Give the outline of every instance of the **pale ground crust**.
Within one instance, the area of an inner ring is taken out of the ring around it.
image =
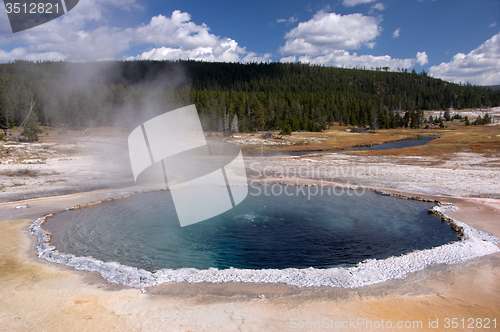
[[[470,318],[497,319],[497,328],[500,318],[500,252],[454,265],[435,265],[414,273],[401,280],[392,280],[355,289],[320,287],[300,288],[281,284],[201,283],[197,284],[171,283],[148,288],[144,291],[108,283],[97,273],[79,271],[39,259],[34,252],[35,237],[28,234],[28,227],[34,219],[47,213],[62,210],[66,207],[119,195],[124,189],[32,200],[28,202],[31,208],[12,211],[26,202],[5,203],[0,205],[0,215],[5,216],[7,211],[14,217],[21,214],[24,219],[0,223],[0,330],[11,331],[112,331],[265,331],[312,330],[297,327],[320,322],[334,328],[336,322],[345,326],[344,331],[371,331],[370,324],[406,324],[422,321],[422,330],[429,330],[429,319],[434,323],[438,318],[439,330],[443,330],[448,318],[464,319],[467,327]],[[498,200],[481,198],[460,198],[424,195],[417,195],[459,205],[459,211],[448,213],[452,217],[473,227],[500,237],[500,208]],[[394,328],[390,330],[420,330]],[[459,327],[455,331],[466,330]],[[400,192],[411,196],[415,194]],[[352,321],[360,322],[357,326]]]
[[[376,324],[421,321],[422,328],[394,328],[390,331],[445,330],[446,319],[465,320],[467,328],[470,318],[497,320],[497,330],[500,322],[500,252],[454,265],[434,265],[408,275],[405,279],[388,281],[355,289],[324,287],[296,287],[282,284],[202,283],[195,284],[169,283],[142,290],[108,283],[96,272],[78,271],[66,266],[50,263],[36,257],[35,236],[29,235],[28,227],[37,218],[69,207],[122,195],[134,188],[117,189],[21,201],[29,197],[49,196],[108,188],[120,188],[128,185],[125,181],[117,183],[115,179],[126,178],[127,170],[119,166],[128,163],[124,145],[112,139],[95,141],[87,137],[76,140],[77,145],[83,142],[82,149],[94,152],[91,159],[71,152],[74,144],[41,146],[34,152],[24,151],[26,158],[39,158],[42,149],[48,158],[43,164],[5,164],[0,166],[0,201],[20,201],[0,204],[0,331],[271,331],[324,330],[301,328],[318,321],[332,322],[335,331],[335,322],[342,324],[359,319],[371,321],[372,326],[350,324],[337,330],[350,331],[384,330]],[[457,153],[452,156],[438,157],[385,157],[336,155],[296,158],[245,159],[245,162],[259,161],[261,171],[266,165],[276,171],[281,166],[291,167],[308,165],[332,167],[336,174],[325,177],[334,182],[359,184],[388,191],[392,189],[409,196],[418,196],[457,204],[460,209],[447,215],[500,238],[500,204],[497,198],[473,198],[469,196],[500,197],[499,177],[500,165],[498,157],[485,157],[472,153]],[[438,319],[438,328],[429,329],[429,319],[434,322]],[[373,165],[379,168],[375,177],[369,169]],[[18,169],[31,171],[28,175],[16,173]],[[310,168],[312,178],[320,167]],[[471,330],[460,326],[450,331]],[[30,208],[14,209],[28,203]],[[300,179],[301,183],[315,181]],[[489,332],[495,330],[490,322]],[[110,159],[115,168],[109,168]]]

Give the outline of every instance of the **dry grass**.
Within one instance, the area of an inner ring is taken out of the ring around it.
[[[459,152],[470,152],[483,154],[487,156],[498,156],[500,152],[500,126],[467,126],[459,122],[446,122],[446,128],[418,129],[401,128],[397,129],[379,130],[373,133],[356,133],[346,131],[349,127],[335,125],[322,132],[295,132],[290,136],[285,136],[281,139],[261,139],[263,132],[246,134],[238,133],[240,140],[249,139],[255,139],[275,143],[275,145],[263,145],[263,152],[319,151],[344,150],[360,146],[369,146],[378,144],[415,138],[419,135],[432,135],[439,136],[439,138],[423,146],[379,151],[366,151],[348,152],[352,154],[358,154],[378,156],[439,156]],[[102,128],[90,128],[90,134],[85,136],[81,135],[81,130],[67,130],[65,134],[58,134],[56,129],[44,129],[49,135],[40,135],[40,142],[54,145],[42,145],[31,157],[49,157],[46,153],[51,152],[50,157],[63,156],[71,156],[82,152],[78,141],[91,139],[96,137],[122,140],[126,142],[128,131],[120,127],[104,127]],[[245,154],[255,154],[261,152],[261,144],[241,144],[242,149]],[[0,154],[7,158],[11,158],[12,154],[5,153],[9,144],[5,144]],[[272,133],[278,136],[278,131]]]
[[[437,156],[459,152],[468,152],[484,154],[486,156],[498,156],[500,152],[500,126],[466,126],[462,123],[446,122],[447,127],[442,129],[414,129],[404,128],[384,130],[378,130],[373,133],[355,133],[346,131],[347,127],[336,126],[320,133],[304,132],[294,132],[291,137],[286,136],[282,138],[294,143],[289,145],[264,146],[263,152],[294,151],[316,151],[343,150],[360,146],[367,146],[408,139],[415,139],[418,135],[429,136],[439,136],[439,138],[425,145],[400,149],[377,151],[359,151],[347,153],[379,156],[383,155],[398,156]],[[242,146],[242,150],[246,153],[259,153],[261,148],[258,144],[251,146]]]
[[[496,156],[500,155],[500,126],[465,126],[461,124],[452,123],[448,128],[433,131],[441,137],[425,145],[401,149],[397,149],[381,151],[367,151],[366,155],[381,155],[404,156],[438,156],[451,153],[464,152],[478,153],[490,157]]]
[[[366,146],[370,146],[378,144],[415,138],[420,134],[414,131],[402,132],[398,130],[372,133],[356,133],[346,131],[347,127],[336,126],[322,132],[295,132],[290,136],[285,136],[281,139],[292,143],[288,145],[264,146],[264,153],[268,152],[283,151],[314,151],[345,150],[353,147]],[[243,146],[242,148],[245,153],[251,153],[260,152],[261,147],[257,145],[255,146]]]

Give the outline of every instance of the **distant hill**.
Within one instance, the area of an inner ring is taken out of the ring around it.
[[[196,104],[205,130],[219,130],[236,115],[240,131],[283,129],[316,131],[327,127],[328,123],[337,122],[348,125],[369,126],[373,128],[420,127],[423,123],[423,110],[452,108],[457,109],[500,105],[500,91],[484,87],[458,85],[430,77],[424,72],[391,72],[386,68],[375,70],[347,69],[292,63],[247,64],[186,61],[122,61],[77,63],[57,62],[36,63],[19,61],[0,65],[0,126],[20,125],[27,115],[32,95],[35,102],[33,116],[44,125],[82,127],[118,124],[132,127],[153,116],[182,105]]]
[[[488,86],[482,86],[485,88],[495,91],[500,90],[500,85],[492,85]]]

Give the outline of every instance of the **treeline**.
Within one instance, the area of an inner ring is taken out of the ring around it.
[[[73,63],[61,62],[47,62],[37,63],[19,61],[0,65],[0,124],[2,128],[21,125],[28,114],[32,97],[34,101],[32,116],[43,125],[77,127],[88,127],[119,124],[132,127],[145,120],[169,110],[192,103],[196,104],[205,130],[216,130],[225,116],[233,119],[237,115],[239,131],[282,129],[319,131],[335,121],[346,125],[369,126],[373,128],[420,127],[423,122],[423,110],[438,110],[500,106],[500,91],[469,85],[458,85],[429,77],[424,71],[420,73],[390,72],[335,68],[302,64],[281,63],[259,64],[212,63],[189,61],[126,61]]]

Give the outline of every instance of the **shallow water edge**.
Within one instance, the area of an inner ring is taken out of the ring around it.
[[[439,205],[432,208],[430,212],[439,216],[461,235],[459,241],[428,249],[415,251],[402,255],[379,260],[371,259],[358,263],[355,267],[319,269],[315,268],[299,269],[294,268],[280,269],[265,269],[257,270],[232,268],[220,270],[215,268],[203,269],[186,268],[178,269],[164,269],[152,272],[128,266],[115,262],[106,262],[90,257],[80,257],[70,254],[60,253],[55,247],[50,245],[50,233],[42,228],[42,224],[53,215],[50,214],[38,219],[30,226],[30,233],[38,237],[37,246],[38,256],[48,261],[67,265],[79,270],[95,271],[100,273],[107,281],[132,287],[141,288],[149,287],[168,282],[185,282],[189,283],[206,282],[214,283],[229,282],[246,282],[283,283],[299,287],[324,286],[354,288],[382,282],[391,279],[403,279],[408,273],[420,270],[431,264],[453,264],[500,251],[496,244],[500,242],[498,238],[487,233],[475,229],[464,223],[449,218],[445,212],[458,209],[455,205],[439,203]],[[71,210],[130,196],[131,194],[73,207],[65,210]],[[419,197],[410,197],[399,194],[390,194],[380,190],[373,190],[381,194],[410,199],[425,200]]]

